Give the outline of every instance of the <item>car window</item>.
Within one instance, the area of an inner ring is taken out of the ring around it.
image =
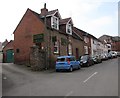
[[[72,57],[68,59],[70,59],[70,61],[75,61],[75,59],[76,58]]]
[[[83,56],[82,55],[81,60],[87,60],[88,56],[86,55],[87,56]]]
[[[64,62],[65,60],[65,58],[57,58],[57,62]]]

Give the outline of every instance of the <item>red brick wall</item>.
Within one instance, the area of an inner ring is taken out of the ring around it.
[[[72,38],[72,43],[73,51],[73,55],[76,56],[76,48],[78,48],[78,56],[80,56],[84,55],[84,41],[79,40]],[[76,58],[78,59],[77,56]]]
[[[15,63],[23,63],[24,61],[28,61],[29,63],[30,47],[34,44],[33,41],[33,35],[35,34],[39,34],[44,32],[44,24],[32,13],[34,12],[30,12],[32,11],[28,9],[22,19],[15,31],[14,34],[14,59]],[[16,52],[16,49],[19,49],[19,53]]]
[[[33,40],[33,35],[36,34],[45,33],[47,31],[48,34],[49,32],[49,36],[57,36],[59,41],[60,42],[61,40],[61,38],[66,38],[66,35],[62,34],[55,30],[45,30],[44,25],[45,24],[41,22],[32,11],[28,9],[26,13],[22,19],[20,23],[16,29],[14,33],[14,59],[15,63],[29,63],[30,50],[30,46],[31,47],[34,45]],[[53,53],[53,49],[54,45],[53,44],[50,40],[49,38],[51,37],[44,37],[48,39],[45,40],[49,40],[49,43],[47,44],[51,45],[51,55],[54,59],[55,58],[60,55],[67,55],[67,46],[62,46],[61,43],[60,44],[60,54],[55,54]],[[73,50],[73,55],[76,55],[75,49],[78,48],[81,56],[83,53],[83,44],[82,42],[71,37]],[[45,50],[45,44],[43,41],[42,45],[44,48]],[[17,49],[19,49],[19,53],[17,53]],[[50,23],[50,20],[46,21],[49,23]]]
[[[112,50],[115,51],[120,51],[120,42],[119,41],[117,42],[113,42],[112,45]]]

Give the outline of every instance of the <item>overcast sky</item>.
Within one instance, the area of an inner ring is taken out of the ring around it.
[[[0,42],[3,42],[5,39],[12,40],[14,39],[13,34],[13,32],[21,19],[28,8],[38,13],[40,13],[40,9],[44,7],[44,3],[46,3],[46,5],[49,11],[51,10],[58,9],[62,18],[66,18],[71,17],[75,26],[93,35],[98,38],[104,34],[110,35],[113,36],[117,36],[118,34],[118,1],[120,0],[1,0],[0,3],[0,13],[1,11],[0,18]]]

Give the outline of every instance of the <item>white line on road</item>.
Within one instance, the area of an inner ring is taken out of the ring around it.
[[[8,77],[3,77],[4,80],[8,79],[6,78]]]
[[[92,77],[98,73],[99,72],[96,72],[94,73],[84,81],[83,80],[84,84],[86,82]]]
[[[70,92],[66,94],[64,98],[66,98],[72,94],[73,92],[74,91],[70,91]]]

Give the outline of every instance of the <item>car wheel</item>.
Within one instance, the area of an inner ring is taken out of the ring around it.
[[[73,71],[73,67],[71,66],[69,70],[70,70],[71,73]]]
[[[56,72],[58,72],[58,69],[56,69]]]
[[[79,65],[78,68],[79,69],[82,67]]]
[[[89,65],[91,64],[87,63],[87,67],[91,66]]]

